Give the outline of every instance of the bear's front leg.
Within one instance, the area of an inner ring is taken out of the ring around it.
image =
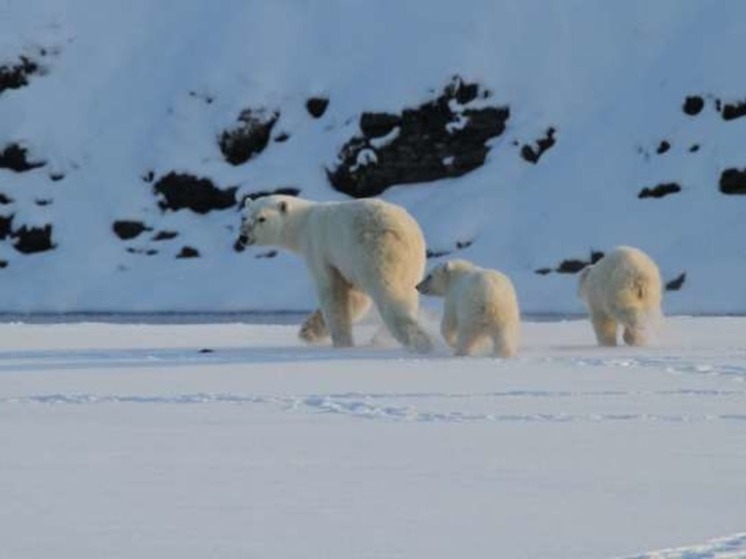
[[[352,313],[349,294],[350,286],[335,269],[328,269],[316,274],[317,291],[323,319],[330,334],[334,347],[348,347],[353,346],[352,329]]]
[[[317,309],[308,316],[300,328],[299,335],[300,339],[310,344],[318,343],[329,337],[329,333],[321,310]]]
[[[458,336],[457,338],[458,330],[455,312],[454,312],[446,306],[441,323],[441,334],[446,342],[451,348],[456,349],[458,342]]]

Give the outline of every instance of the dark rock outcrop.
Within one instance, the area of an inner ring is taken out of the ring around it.
[[[219,138],[220,149],[226,161],[233,165],[239,165],[245,163],[253,156],[262,152],[268,144],[271,132],[280,115],[279,111],[269,111],[262,109],[246,109],[238,116],[238,124],[222,133]]]
[[[681,289],[685,282],[686,278],[686,273],[684,272],[679,275],[679,276],[665,284],[665,291],[677,291]]]
[[[236,205],[235,195],[238,187],[223,189],[217,188],[210,179],[196,177],[190,174],[172,172],[162,177],[154,184],[153,189],[156,194],[160,196],[159,207],[163,210],[172,210],[189,209],[200,214],[205,214],[211,211],[227,209]]]
[[[539,275],[547,275],[553,272],[564,274],[576,274],[589,265],[594,264],[604,256],[604,252],[592,250],[588,260],[578,259],[579,258],[564,259],[559,265],[554,268],[544,267],[535,270],[535,273]]]
[[[671,144],[666,140],[662,140],[656,150],[656,153],[660,155],[665,153],[669,151],[671,147]]]
[[[52,240],[52,225],[48,224],[43,227],[27,227],[25,224],[18,229],[12,231],[10,235],[14,240],[14,248],[19,252],[25,254],[29,254],[47,251],[56,247]]]
[[[18,173],[25,172],[42,167],[47,163],[43,161],[29,161],[27,157],[28,155],[28,150],[17,143],[12,143],[7,145],[0,154],[0,168],[5,168]]]
[[[0,240],[4,240],[8,238],[12,232],[12,222],[14,215],[10,215],[6,216],[4,215],[0,215]]]
[[[643,188],[638,194],[638,199],[653,198],[659,199],[668,195],[680,192],[682,189],[677,183],[674,182],[670,183],[662,183],[652,188]]]
[[[151,239],[154,241],[163,241],[170,240],[177,237],[179,233],[175,231],[160,231]]]
[[[527,144],[522,146],[521,155],[523,159],[531,163],[536,164],[544,153],[552,147],[553,147],[556,142],[554,135],[556,133],[556,129],[552,127],[548,128],[544,137],[536,140],[535,147]]]
[[[450,255],[455,252],[469,247],[473,244],[474,240],[467,240],[463,241],[457,241],[454,248],[450,249],[426,249],[426,258],[430,259],[433,258],[438,258]]]
[[[723,194],[736,195],[746,195],[746,169],[740,170],[733,168],[722,171],[719,183],[719,189]]]
[[[329,99],[324,97],[312,97],[307,100],[306,104],[306,108],[308,112],[312,117],[316,118],[320,118],[325,112],[327,108],[329,103]]]
[[[25,56],[21,56],[18,63],[10,65],[6,65],[0,66],[0,95],[4,91],[10,89],[18,89],[28,85],[30,76],[39,72],[39,67],[37,63]]]
[[[489,150],[487,141],[502,134],[510,114],[509,108],[504,106],[468,106],[479,95],[480,87],[476,84],[466,84],[456,77],[438,97],[417,107],[403,110],[400,115],[384,113],[364,113],[360,119],[361,135],[352,137],[342,148],[338,156],[339,162],[336,167],[327,170],[328,180],[336,190],[357,198],[379,195],[388,188],[395,185],[434,181],[445,178],[461,176],[483,165]]]
[[[690,116],[695,116],[699,114],[704,107],[704,100],[701,96],[695,95],[686,97],[685,101],[683,105],[682,109],[684,113]]]
[[[122,240],[127,240],[135,238],[145,231],[151,229],[143,224],[142,222],[133,220],[118,220],[113,223],[112,228],[115,234]]]
[[[196,258],[201,256],[198,250],[192,247],[188,246],[184,246],[181,250],[177,255],[176,258],[184,259],[185,258]]]
[[[722,106],[721,117],[722,115],[723,120],[728,121],[737,119],[741,117],[746,116],[746,101],[740,101],[742,102],[727,103]]]

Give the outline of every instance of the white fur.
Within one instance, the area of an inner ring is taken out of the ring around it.
[[[593,265],[586,268],[580,274],[578,292],[588,308],[596,336],[599,345],[612,346],[617,345],[617,328],[621,325],[623,329],[623,340],[629,345],[644,345],[649,342],[654,329],[662,317],[661,309],[662,287],[660,275],[657,265],[648,255],[636,248],[622,246],[614,249]]]
[[[443,318],[441,324],[441,333],[448,344],[455,349],[456,355],[469,355],[474,353],[486,338],[492,342],[494,356],[511,357],[517,353],[520,330],[520,313],[516,294],[512,282],[506,275],[494,270],[482,269],[465,260],[453,260],[437,266],[418,286],[420,293],[445,297]]]
[[[364,314],[374,302],[387,328],[401,344],[424,353],[432,348],[431,340],[417,322],[419,297],[415,287],[423,275],[425,263],[425,242],[419,225],[403,208],[378,200],[370,199],[341,202],[319,203],[289,196],[273,195],[246,202],[240,236],[244,244],[271,245],[294,251],[304,258],[316,285],[320,308],[309,317],[301,328],[300,336],[308,342],[317,341],[330,334],[335,346],[352,346],[352,323]]]

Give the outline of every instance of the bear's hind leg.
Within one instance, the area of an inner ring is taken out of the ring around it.
[[[416,317],[418,305],[417,299],[418,295],[416,291],[412,289],[413,294],[410,301],[398,299],[384,295],[374,295],[375,302],[384,323],[395,339],[404,346],[419,353],[428,353],[432,351],[433,344],[429,336],[420,325]]]
[[[492,334],[493,350],[493,355],[496,357],[506,358],[513,357],[517,354],[518,336],[514,329],[502,328]]]
[[[455,356],[466,356],[473,355],[479,347],[480,343],[484,339],[484,334],[481,329],[472,324],[460,325],[455,352]]]
[[[592,314],[591,319],[596,336],[598,344],[602,346],[617,346],[617,325],[616,321],[604,313],[597,312]]]

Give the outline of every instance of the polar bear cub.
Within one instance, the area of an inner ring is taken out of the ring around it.
[[[473,354],[486,338],[492,342],[493,355],[501,357],[511,357],[517,354],[520,329],[520,313],[516,293],[511,280],[505,275],[497,271],[481,268],[465,260],[452,260],[436,266],[424,280],[418,284],[417,289],[422,294],[445,297],[443,318],[441,324],[441,332],[448,345],[455,349],[455,354],[460,356]]]
[[[623,338],[625,343],[632,346],[644,345],[648,343],[662,317],[661,308],[662,284],[659,270],[654,260],[637,248],[621,246],[614,249],[594,264],[583,269],[579,275],[578,294],[587,306],[598,343],[604,346],[615,346],[617,342],[617,330],[620,324],[623,329]]]
[[[415,287],[424,273],[426,257],[424,237],[418,224],[410,214],[400,207],[380,200],[370,199],[336,202],[317,202],[284,195],[268,195],[245,203],[237,249],[252,245],[281,247],[302,255],[315,284],[320,308],[307,318],[300,331],[301,338],[311,343],[330,336],[335,347],[353,346],[352,323],[361,318],[374,302],[389,332],[404,346],[421,353],[429,352],[433,343],[418,322],[419,295]]]

